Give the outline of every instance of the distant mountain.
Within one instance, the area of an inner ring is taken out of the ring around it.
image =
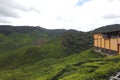
[[[10,50],[11,49],[16,49],[24,46],[37,45],[41,45],[49,42],[50,41],[51,41],[57,38],[61,39],[62,46],[64,46],[66,52],[70,54],[75,53],[82,51],[91,47],[93,42],[92,39],[92,34],[87,35],[87,33],[79,31],[73,30],[56,29],[53,30],[47,29],[41,27],[35,26],[37,27],[33,26],[16,26],[4,25],[0,25],[0,34],[2,35],[1,37],[0,35],[1,39],[5,39],[7,38],[7,42],[3,44],[0,45],[1,49],[7,49],[7,50],[4,51],[7,51],[8,49],[8,46]],[[6,38],[3,38],[3,36],[6,37]],[[70,45],[65,45],[65,44],[69,44]],[[69,46],[74,46],[74,48],[72,47]],[[72,41],[73,43],[69,42]],[[10,44],[11,47],[9,47]],[[83,46],[85,47],[80,47]],[[66,50],[67,48],[67,52]],[[68,41],[65,41],[66,40]]]
[[[0,25],[0,50],[1,48],[0,52],[5,51],[7,51],[9,47],[9,49],[14,49],[25,46],[30,45],[40,45],[44,44],[48,42],[54,38],[59,36],[63,34],[66,30],[59,29],[55,30],[43,29],[45,28],[40,27],[36,26],[38,27],[30,26],[16,26],[4,25]],[[4,50],[5,49],[7,50]]]
[[[31,33],[36,32],[34,33],[39,32],[43,33],[43,32],[52,36],[56,36],[60,35],[66,31],[67,30],[61,29],[51,30],[47,29],[37,26],[16,26],[4,25],[0,25],[0,33],[5,35],[9,35],[16,32],[17,33]],[[39,35],[41,34],[36,34]]]
[[[93,41],[92,32],[84,32],[73,30],[56,29],[54,30],[45,29],[41,27],[27,26],[16,26],[4,25],[0,25],[0,71],[1,69],[0,76],[0,80],[57,80],[60,78],[64,80],[64,76],[67,75],[69,75],[69,72],[75,71],[73,67],[80,68],[71,65],[79,65],[79,60],[83,60],[87,55],[89,58],[99,57],[98,58],[102,56],[98,54],[96,56],[95,53],[90,51],[84,53],[80,53],[83,51],[89,49],[93,47]],[[86,61],[89,59],[84,59]],[[65,73],[64,75],[64,71],[65,69]],[[91,55],[88,54],[90,53]],[[4,72],[4,76],[3,74]]]

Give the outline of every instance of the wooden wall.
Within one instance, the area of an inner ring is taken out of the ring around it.
[[[97,47],[98,47],[98,40],[99,34],[94,34],[94,46]]]
[[[97,39],[95,39],[94,42],[94,46],[97,47],[98,46],[97,42],[98,43]]]
[[[118,53],[120,56],[120,45],[118,45]]]
[[[111,39],[110,40],[110,49],[116,51],[118,50],[118,45],[117,47],[118,43],[117,40],[118,42],[117,38],[113,38]]]
[[[112,39],[108,38],[104,38],[102,34],[94,34],[94,46],[97,47],[108,49],[116,51],[118,51],[118,44],[120,44],[120,38],[110,38]]]
[[[118,38],[118,44],[120,44],[120,38]]]
[[[104,48],[105,48],[105,39],[103,37],[101,40],[101,47]]]
[[[98,39],[98,47],[101,47],[101,39]]]
[[[118,53],[120,56],[120,38],[118,38]]]
[[[105,47],[106,49],[110,49],[110,39],[105,39]]]
[[[94,34],[94,39],[98,39],[99,34]]]

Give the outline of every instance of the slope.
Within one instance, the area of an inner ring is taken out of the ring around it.
[[[0,68],[17,68],[25,65],[34,64],[34,63],[47,58],[56,58],[54,59],[61,58],[67,56],[64,52],[61,44],[59,40],[55,40],[57,41],[52,41],[46,44],[39,46],[27,46],[13,50],[5,52],[5,53],[0,54]]]
[[[14,50],[27,46],[38,46],[46,44],[50,41],[57,37],[58,37],[63,34],[64,31],[65,33],[65,30],[50,30],[39,27],[29,26],[16,26],[4,25],[0,25],[0,54],[13,50]]]
[[[97,53],[92,50],[88,50],[81,53],[72,55],[71,56],[59,59],[47,58],[39,61],[31,65],[25,65],[18,68],[9,68],[7,69],[1,68],[0,76],[1,80],[94,80],[92,79],[99,80],[108,80],[108,78],[112,75],[113,75],[120,70],[120,65],[119,60],[120,62],[120,56],[112,57],[106,57]],[[115,66],[112,66],[113,65]]]

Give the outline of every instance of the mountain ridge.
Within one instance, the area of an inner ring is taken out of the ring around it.
[[[88,32],[84,32],[73,30],[63,30],[65,29],[50,30],[42,28],[36,27],[25,27],[27,26],[19,27],[8,26],[6,27],[0,27],[0,71],[1,69],[0,76],[0,80],[74,80],[108,80],[109,77],[113,75],[120,70],[120,65],[119,60],[120,62],[120,56],[117,56],[107,57],[98,53],[93,50],[93,31]]]

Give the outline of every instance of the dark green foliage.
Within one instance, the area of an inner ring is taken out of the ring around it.
[[[16,43],[15,45],[14,41],[12,41],[9,37],[2,34],[0,34],[0,53],[2,53],[6,51],[12,50],[17,48]]]
[[[1,68],[5,67],[3,68],[10,68],[8,67],[13,68],[21,67],[21,66],[30,64],[30,65],[35,63],[41,60],[48,58],[56,58],[56,59],[65,57],[66,55],[63,51],[60,42],[50,41],[52,42],[50,42],[47,44],[39,46],[31,46],[20,48],[10,51],[7,52],[2,54],[1,56],[0,54],[1,59],[0,57],[0,66]]]
[[[70,56],[58,59],[48,58],[44,58],[44,55],[42,54],[40,53],[44,53],[44,51],[39,47],[29,47],[19,50],[15,51],[18,52],[23,53],[18,55],[16,54],[8,55],[8,57],[3,59],[3,57],[0,57],[0,59],[5,60],[6,65],[2,64],[2,65],[0,68],[1,70],[0,75],[0,79],[5,80],[14,80],[12,79],[19,80],[73,80],[71,79],[80,80],[108,80],[109,77],[113,75],[120,70],[119,65],[120,67],[119,61],[118,61],[116,65],[116,60],[119,60],[120,60],[120,56],[112,57],[108,57],[108,58],[95,52],[92,50],[88,50],[78,54],[74,54]],[[5,73],[4,75],[1,73]],[[40,54],[41,54],[41,56],[39,56]],[[22,66],[19,65],[23,64],[22,65]],[[7,68],[4,67],[7,66]],[[21,55],[21,60],[20,58]],[[28,57],[23,57],[26,56]],[[40,60],[39,58],[40,57]],[[45,59],[42,59],[43,58]],[[16,61],[13,61],[14,60]]]
[[[45,44],[48,42],[61,35],[66,31],[64,30],[58,30],[60,29],[56,30],[50,30],[39,27],[27,26],[16,26],[4,25],[0,25],[0,52],[4,52],[5,50],[8,51],[14,49],[20,48],[26,46],[35,45],[39,45],[37,46]],[[12,47],[9,47],[10,46]]]
[[[93,45],[93,40],[92,35],[89,31],[88,33],[75,31],[74,30],[70,30],[70,31],[65,32],[62,37],[61,39],[62,43],[62,44],[67,55],[73,54],[74,53],[78,53],[87,49],[91,48]]]
[[[39,47],[31,47],[27,49],[24,56],[25,56],[25,62],[26,64],[33,63],[34,63],[45,58],[46,58],[46,56],[48,53],[40,49],[42,48]]]
[[[9,38],[7,36],[0,34],[0,44],[2,44],[8,42]]]

